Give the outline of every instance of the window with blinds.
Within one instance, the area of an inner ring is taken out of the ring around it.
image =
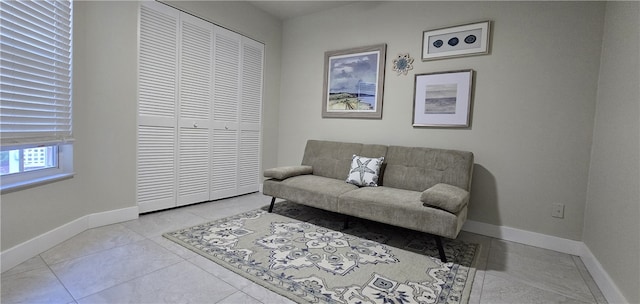
[[[58,178],[71,173],[72,110],[72,1],[55,1],[2,1],[0,5],[0,75],[1,79],[0,94],[0,136],[2,149],[0,155],[0,176],[2,176],[2,190],[12,187]]]

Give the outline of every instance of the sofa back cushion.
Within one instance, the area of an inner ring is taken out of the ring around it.
[[[367,157],[374,158],[385,156],[387,151],[387,146],[381,145],[374,145],[355,143],[349,143],[329,141],[308,140],[303,157],[302,165],[312,166],[314,175],[343,180],[347,178],[352,160],[354,154]]]
[[[472,152],[416,147],[389,146],[385,158],[386,168],[384,172],[384,177],[383,186],[416,191],[423,191],[439,183],[443,183],[456,186],[466,190],[470,191],[472,172],[474,161]]]

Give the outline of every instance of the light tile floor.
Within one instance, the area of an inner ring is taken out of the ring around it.
[[[80,303],[292,303],[291,301],[260,286],[162,237],[163,233],[265,206],[271,199],[257,193],[249,195],[143,215],[135,220],[88,230],[1,274],[1,303]],[[459,238],[480,244],[479,261],[471,296],[470,303],[607,303],[579,257],[469,233],[462,232]]]

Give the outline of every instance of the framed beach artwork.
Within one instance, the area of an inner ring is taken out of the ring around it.
[[[414,109],[413,114],[413,127],[419,127],[423,126],[430,127],[469,127],[473,80],[473,70],[462,70],[460,71],[452,71],[415,75]]]
[[[386,54],[386,43],[371,46],[354,48],[345,50],[325,52],[324,81],[323,91],[322,118],[359,118],[382,119],[382,101]]]

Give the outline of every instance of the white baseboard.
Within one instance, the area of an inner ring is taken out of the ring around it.
[[[614,282],[587,246],[582,242],[528,231],[504,226],[500,226],[469,220],[467,220],[461,230],[469,232],[496,238],[560,252],[573,255],[579,256],[582,260],[585,266],[609,303],[628,303],[623,295],[617,287]]]
[[[132,207],[90,214],[77,219],[13,247],[1,252],[0,257],[1,272],[8,270],[33,257],[88,229],[121,222],[138,218],[138,207]]]
[[[498,226],[477,221],[467,220],[462,228],[465,231],[488,236],[504,240],[511,241],[528,245],[556,251],[579,256],[582,252],[584,245],[582,242],[528,231],[504,226]]]
[[[611,304],[624,303],[629,303],[608,274],[586,244],[583,243],[582,253],[580,256],[585,266],[589,271],[596,283],[607,300],[607,302]]]

